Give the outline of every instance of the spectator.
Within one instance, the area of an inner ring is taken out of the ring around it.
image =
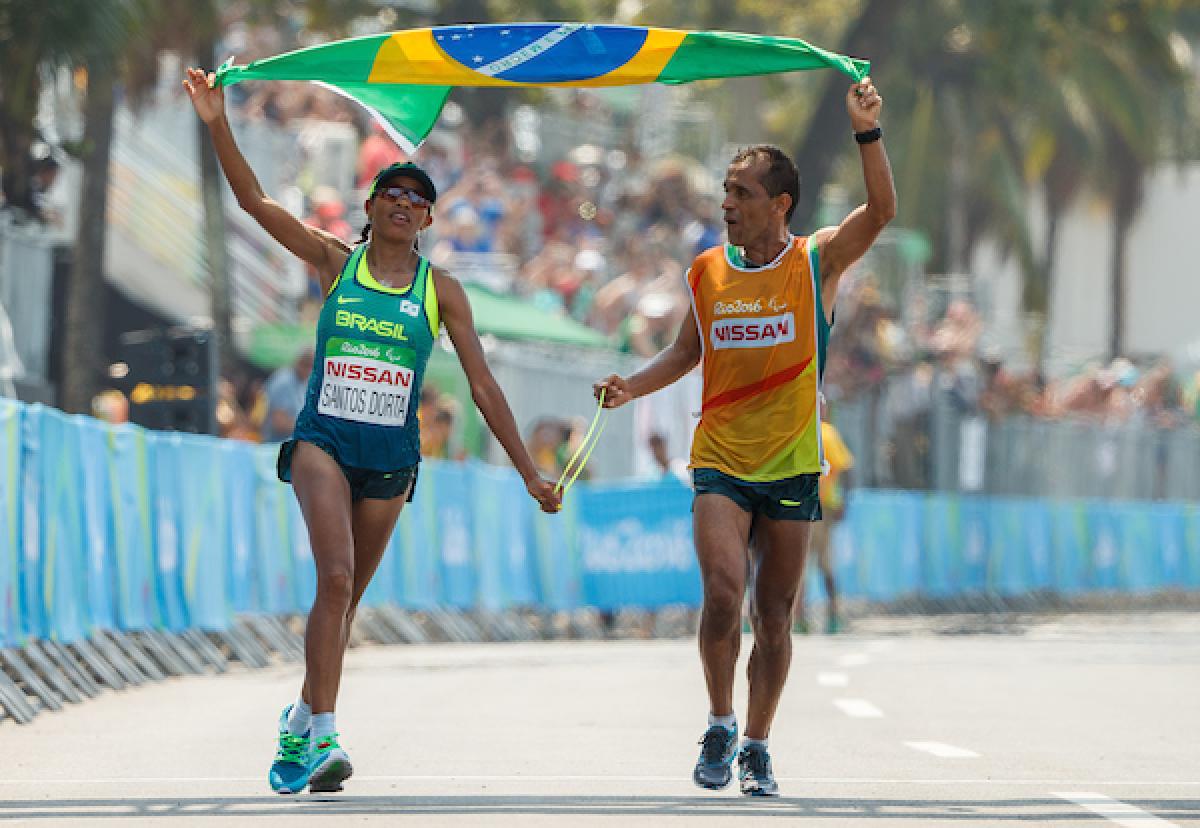
[[[925,489],[930,485],[929,453],[934,379],[936,373],[933,365],[925,360],[917,363],[909,373],[897,379],[887,399],[887,407],[893,426],[887,450],[891,456],[893,481],[898,487],[906,489]]]
[[[311,347],[305,347],[289,365],[279,368],[270,376],[265,387],[267,409],[261,437],[264,442],[280,442],[291,437],[297,416],[304,404],[308,381],[313,367],[314,353]]]
[[[631,315],[636,307],[641,294],[648,284],[656,277],[659,258],[656,251],[647,243],[635,237],[630,242],[624,256],[627,266],[625,272],[598,288],[594,296],[591,317],[592,323],[605,333],[615,334]]]
[[[574,242],[581,233],[578,209],[582,201],[580,196],[578,167],[566,161],[560,161],[552,166],[551,178],[542,189],[538,204],[542,217],[543,236],[547,242],[553,240]]]
[[[261,436],[253,426],[248,415],[239,402],[236,382],[227,377],[223,377],[219,380],[215,412],[218,434],[221,438],[242,440],[249,442],[257,442]]]
[[[572,317],[581,322],[585,322],[591,317],[597,292],[603,280],[606,269],[605,257],[598,250],[586,248],[579,251],[574,258],[573,265],[574,282],[571,288],[567,303]]]
[[[628,328],[628,343],[632,352],[642,357],[652,357],[671,341],[678,329],[679,315],[679,304],[670,293],[648,292],[641,297],[630,320]]]
[[[690,301],[685,292],[684,276],[681,265],[674,259],[664,258],[661,262],[661,273],[651,282],[645,286],[638,299],[628,326],[628,342],[632,351],[642,356],[652,356],[673,340],[684,318],[690,311]]]
[[[451,446],[459,410],[457,401],[447,395],[435,393],[429,396],[424,392],[429,390],[428,384],[422,394],[418,409],[420,428],[421,452],[423,457],[442,459],[463,459],[452,451]]]
[[[454,400],[445,400],[435,413],[434,422],[435,438],[436,456],[446,459],[453,459],[462,460],[462,456],[453,452],[451,446],[457,414],[457,407]]]
[[[354,232],[345,217],[346,212],[344,203],[335,190],[327,186],[318,186],[314,191],[311,199],[313,206],[313,213],[305,219],[306,223],[330,233],[345,242],[351,242]]]
[[[51,154],[34,160],[32,168],[32,178],[31,182],[32,200],[37,219],[56,228],[62,228],[64,218],[61,211],[50,202],[49,194],[59,176],[60,164]]]
[[[129,421],[129,402],[124,393],[116,389],[109,389],[98,393],[92,402],[92,415],[98,419],[111,424],[121,424]]]
[[[1070,379],[1064,386],[1060,403],[1061,409],[1065,414],[1097,418],[1103,415],[1107,408],[1108,398],[1115,381],[1113,375],[1106,369],[1102,369],[1098,363],[1089,363],[1080,374]]]
[[[446,194],[446,213],[452,215],[460,210],[466,210],[480,226],[480,234],[487,242],[489,251],[497,235],[498,228],[508,211],[504,198],[503,187],[494,172],[479,168],[475,168],[466,173],[458,185]]]
[[[670,457],[667,438],[662,434],[657,432],[651,434],[647,440],[647,445],[657,466],[657,480],[676,480],[690,487],[692,483],[687,460],[680,457]]]
[[[571,278],[575,253],[573,246],[560,242],[552,242],[545,245],[539,253],[522,269],[520,280],[535,305],[550,312],[565,312],[566,307],[560,289],[566,281]]]
[[[840,632],[842,624],[838,609],[837,590],[834,569],[832,542],[834,529],[845,518],[846,498],[850,481],[850,472],[854,466],[854,458],[833,423],[826,420],[828,408],[822,399],[821,406],[821,442],[828,470],[819,480],[819,494],[823,518],[812,525],[811,550],[821,574],[827,597],[827,612],[826,633],[833,634]],[[807,633],[809,629],[804,607],[805,585],[803,581],[797,595],[795,619],[798,631]]]
[[[1184,393],[1185,410],[1195,424],[1200,425],[1200,370],[1197,370],[1192,376]]]
[[[691,259],[707,249],[724,243],[724,230],[720,225],[718,218],[721,214],[719,203],[715,198],[706,195],[697,199],[692,208],[692,216],[682,229],[682,239],[689,248],[684,258]]]
[[[563,471],[562,447],[569,432],[569,427],[558,418],[546,417],[536,421],[532,427],[528,441],[529,452],[538,470],[544,477],[557,479]]]
[[[559,422],[559,438],[556,450],[557,465],[561,472],[568,469],[568,465],[579,449],[587,432],[588,423],[583,417],[576,417]],[[570,467],[571,477],[581,480],[589,480],[592,475],[592,469],[587,465],[580,466],[582,456]]]
[[[356,188],[362,190],[368,188],[375,174],[380,170],[394,163],[407,160],[403,152],[387,134],[383,127],[373,119],[371,126],[370,134],[364,139],[359,149],[356,166]],[[435,180],[442,181],[443,178],[435,176]]]

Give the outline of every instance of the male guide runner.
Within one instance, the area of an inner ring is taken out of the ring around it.
[[[791,663],[791,614],[802,576],[812,522],[821,518],[817,484],[823,465],[818,404],[825,349],[840,277],[868,249],[897,211],[894,186],[879,124],[882,99],[868,77],[848,90],[846,104],[860,155],[868,199],[837,226],[822,228],[806,238],[792,236],[788,227],[800,190],[795,164],[779,148],[761,145],[738,152],[727,170],[722,207],[730,244],[700,253],[687,274],[695,319],[682,325],[675,341],[629,378],[611,375],[593,385],[605,407],[614,408],[675,382],[703,360],[703,402],[690,462],[695,486],[693,531],[704,592],[698,643],[710,702],[709,720],[692,778],[701,788],[723,788],[731,782],[733,759],[738,758],[741,791],[747,795],[778,796],[766,741]],[[751,614],[754,642],[748,665],[749,699],[745,736],[740,750],[732,697],[735,669],[741,641],[741,607],[746,588],[748,554],[753,568]]]

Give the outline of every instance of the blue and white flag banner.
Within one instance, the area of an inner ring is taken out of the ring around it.
[[[673,605],[698,606],[701,598],[699,570],[693,550],[690,506],[692,498],[691,489],[672,481],[628,485],[594,486],[582,490],[579,496],[580,513],[576,533],[583,604],[610,610],[626,607],[652,609]]]
[[[77,417],[75,423],[78,440],[79,480],[75,483],[80,487],[83,528],[83,549],[87,558],[86,575],[86,589],[90,628],[118,630],[116,560],[110,519],[111,488],[110,427],[92,418]]]
[[[20,571],[21,559],[21,445],[21,406],[14,401],[0,397],[0,647],[11,647],[20,645],[23,628]]]

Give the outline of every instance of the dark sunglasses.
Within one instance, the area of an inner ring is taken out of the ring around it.
[[[399,202],[402,197],[406,199],[412,207],[427,207],[431,204],[430,200],[420,193],[410,188],[397,186],[390,186],[375,190],[375,196],[381,196],[392,203]]]

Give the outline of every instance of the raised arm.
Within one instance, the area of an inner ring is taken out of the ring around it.
[[[702,347],[699,333],[694,315],[690,314],[681,324],[676,339],[639,370],[626,379],[614,374],[594,384],[594,393],[598,400],[603,390],[604,394],[603,404],[607,408],[616,408],[639,397],[652,393],[675,382],[692,370],[699,362],[702,356]]]
[[[319,275],[323,294],[327,293],[348,256],[348,247],[333,236],[306,225],[263,192],[260,184],[237,145],[226,117],[223,89],[215,84],[215,75],[190,67],[183,84],[198,115],[209,129],[218,160],[240,206],[249,214],[274,238],[295,255],[315,268]]]
[[[560,498],[554,491],[554,485],[541,478],[527,449],[520,437],[517,424],[505,397],[488,365],[477,333],[474,326],[472,312],[465,292],[458,281],[438,268],[434,272],[440,317],[446,328],[468,380],[473,400],[493,433],[499,441],[523,479],[530,495],[537,500],[543,512],[557,512],[562,504]]]
[[[813,234],[813,240],[819,246],[822,292],[825,307],[831,309],[836,296],[839,278],[853,263],[863,256],[896,213],[896,196],[892,174],[882,138],[859,145],[860,154],[868,201],[853,210],[837,227],[826,227]],[[882,100],[869,77],[862,82],[851,86],[845,99],[854,133],[865,133],[878,128]]]

